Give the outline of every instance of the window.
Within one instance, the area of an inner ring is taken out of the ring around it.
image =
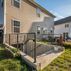
[[[44,28],[43,30],[43,34],[47,34],[47,28]]]
[[[65,24],[65,28],[68,28],[69,26],[69,24]]]
[[[11,0],[13,1],[13,5],[18,8],[20,8],[20,1],[22,0]]]
[[[39,8],[36,8],[36,12],[38,17],[40,17],[40,12],[41,12]]]
[[[37,26],[37,34],[40,34],[41,29],[40,26]]]
[[[63,33],[64,39],[67,39],[68,37],[68,32],[64,32],[66,33]]]
[[[13,32],[16,33],[20,33],[20,22],[18,21],[12,20],[13,24],[12,22],[13,30]]]
[[[47,34],[47,28],[43,27],[45,28],[41,28],[42,34]]]

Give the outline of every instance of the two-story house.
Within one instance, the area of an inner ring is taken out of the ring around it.
[[[8,34],[21,33],[27,33],[31,32],[29,33],[33,32],[37,34],[41,34],[41,32],[48,33],[50,33],[52,27],[53,29],[54,25],[54,20],[55,16],[47,10],[38,4],[33,0],[0,0],[0,23],[4,25],[3,26],[4,34]]]
[[[64,38],[71,38],[71,16],[64,18],[57,21],[55,21],[55,27],[54,34],[63,34]]]

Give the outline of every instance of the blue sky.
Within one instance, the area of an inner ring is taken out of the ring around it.
[[[34,0],[38,3],[51,12],[58,18],[54,19],[56,20],[69,16],[71,16],[71,0]]]

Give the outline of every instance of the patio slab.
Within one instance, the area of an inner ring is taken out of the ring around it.
[[[26,61],[28,64],[32,66],[38,70],[41,70],[51,63],[54,59],[61,55],[64,51],[63,51],[56,53],[54,51],[51,51],[47,52],[41,55],[37,56],[36,60],[38,61],[35,63],[33,63],[34,61],[32,58],[24,53],[21,53],[22,57],[22,59]]]
[[[47,52],[41,55],[37,56],[37,58],[38,68],[42,70],[42,69],[51,63],[52,61],[63,53],[63,51],[61,52],[55,53],[54,51],[50,51],[48,52]]]

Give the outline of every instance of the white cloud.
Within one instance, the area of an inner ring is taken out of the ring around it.
[[[50,11],[56,16],[55,20],[56,20],[69,16],[71,16],[71,5],[70,4],[64,5],[64,4],[61,6],[57,7],[55,11]]]
[[[52,13],[56,16],[55,20],[57,20],[65,17],[63,17],[63,16],[56,12],[52,11],[50,12]]]
[[[57,10],[58,12],[64,16],[70,16],[71,14],[71,5],[62,5],[64,6],[60,6]]]

